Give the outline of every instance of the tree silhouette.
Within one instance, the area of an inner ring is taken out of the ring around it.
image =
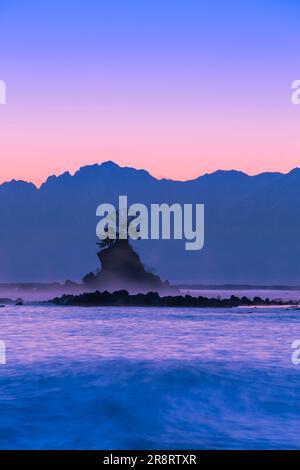
[[[128,237],[128,230],[129,224],[137,217],[133,216],[128,216],[127,214],[127,219],[125,227],[124,226],[120,227],[120,215],[119,211],[120,210],[116,211],[116,220],[113,222],[116,223],[116,237],[114,238],[110,238],[109,236],[103,240],[97,241],[97,245],[100,249],[101,251],[110,247],[114,246],[118,239],[119,241],[120,239],[120,232],[123,233],[121,234],[126,233]],[[108,225],[106,231],[108,234],[109,230]],[[139,229],[136,231],[138,232],[141,230]]]

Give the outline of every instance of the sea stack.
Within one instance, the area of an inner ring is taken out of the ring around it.
[[[170,285],[168,281],[162,281],[159,276],[147,271],[141,261],[139,256],[127,239],[118,239],[101,245],[97,255],[101,264],[101,270],[95,273],[89,273],[83,279],[84,284],[91,288],[95,288],[102,291],[105,290],[112,292],[124,289],[132,294],[139,293],[155,292],[166,295],[176,295],[179,293],[177,288]]]

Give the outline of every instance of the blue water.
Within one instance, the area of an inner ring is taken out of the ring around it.
[[[300,367],[291,364],[292,341],[300,338],[300,311],[285,308],[210,310],[188,309],[86,308],[25,306],[21,307],[7,307],[0,310],[0,339],[7,343],[7,365],[0,365],[0,449],[7,449],[189,449],[279,449],[300,448],[299,424],[300,420]]]

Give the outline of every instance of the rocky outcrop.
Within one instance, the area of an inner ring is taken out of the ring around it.
[[[167,295],[174,295],[178,293],[177,288],[170,285],[168,281],[162,281],[159,276],[147,271],[141,261],[139,256],[130,244],[128,240],[117,239],[114,243],[112,243],[105,248],[100,250],[97,254],[101,265],[101,270],[96,273],[89,273],[82,279],[85,285],[102,290],[107,290],[111,292],[118,290],[124,289],[131,293],[139,293],[156,292]]]
[[[161,296],[157,293],[152,292],[145,294],[130,295],[127,291],[121,290],[113,293],[96,291],[94,292],[81,294],[76,296],[72,295],[65,295],[59,298],[55,298],[51,302],[57,305],[68,306],[107,306],[140,307],[166,307],[197,308],[229,308],[241,306],[251,306],[255,307],[264,306],[283,306],[288,305],[298,309],[298,301],[293,301],[289,302],[276,300],[263,299],[259,297],[255,297],[252,299],[245,297],[240,298],[232,295],[231,297],[226,299],[214,298],[209,298],[201,296],[197,297],[193,297],[189,295],[182,296],[178,295],[172,296]]]

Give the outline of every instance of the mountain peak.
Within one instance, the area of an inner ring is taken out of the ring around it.
[[[295,168],[291,170],[288,174],[289,175],[300,175],[300,169],[299,167],[295,167]]]
[[[120,168],[120,166],[116,163],[111,160],[109,160],[102,162],[100,165],[101,167],[106,168]]]
[[[58,176],[54,175],[49,176],[46,181],[42,186],[42,187],[46,185],[53,184],[60,182],[64,182],[71,177],[71,176],[70,172],[67,171]]]
[[[248,176],[247,174],[241,171],[237,170],[225,170],[219,169],[209,174],[209,176],[221,176],[219,177],[226,176]]]
[[[17,190],[34,190],[38,189],[36,187],[33,183],[21,180],[19,180],[13,179],[13,180],[6,182],[4,182],[1,186],[0,184],[0,189],[6,190],[7,189],[19,191]]]

